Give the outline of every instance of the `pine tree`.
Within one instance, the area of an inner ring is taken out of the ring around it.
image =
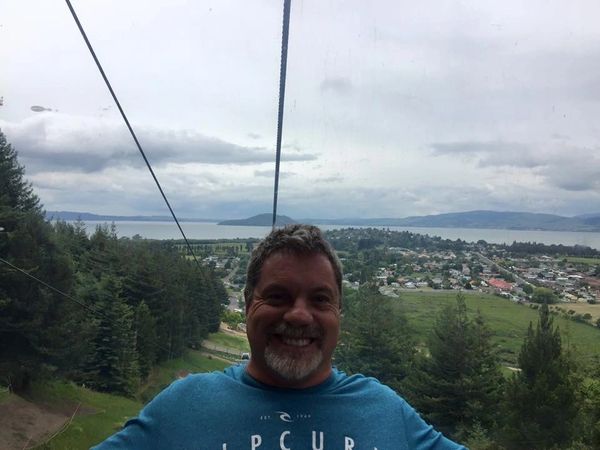
[[[504,435],[509,448],[535,450],[555,447],[564,448],[569,444],[573,436],[574,428],[578,405],[578,383],[571,358],[563,351],[559,329],[554,326],[547,304],[543,304],[540,310],[538,323],[536,328],[530,323],[518,360],[521,371],[512,378],[508,385],[505,409],[505,424]]]
[[[103,312],[96,317],[95,325],[96,331],[93,340],[93,352],[90,356],[87,366],[87,382],[91,387],[100,391],[122,393],[127,395],[132,394],[138,381],[139,374],[137,356],[135,345],[135,336],[133,311],[123,300],[120,295],[118,281],[111,275],[104,277],[95,285],[90,287],[86,300]]]
[[[55,370],[57,361],[61,359],[60,340],[64,317],[64,299],[58,294],[32,281],[17,271],[5,265],[0,265],[0,378],[15,390],[26,389],[30,380],[47,372]],[[45,221],[40,203],[31,186],[24,178],[24,168],[18,163],[16,151],[8,144],[4,135],[0,131],[0,256],[16,266],[22,268],[32,275],[51,283],[56,287],[67,292],[71,289],[72,275],[69,261],[57,246],[54,240],[51,226]]]
[[[590,447],[595,449],[600,448],[600,380],[597,375],[593,380],[588,380],[583,387],[583,403],[580,428],[584,439]],[[596,368],[596,375],[598,372]]]
[[[335,361],[337,366],[350,373],[360,373],[374,377],[393,388],[399,391],[401,381],[406,377],[412,365],[415,352],[415,347],[411,332],[405,317],[400,311],[394,311],[392,305],[392,299],[379,294],[375,286],[363,286],[355,297],[350,296],[344,300],[341,337],[336,354]]]
[[[140,375],[144,379],[147,377],[156,361],[157,355],[157,350],[158,342],[155,333],[155,321],[146,303],[144,301],[140,302],[135,311],[135,331],[136,345]]]
[[[420,355],[416,368],[406,381],[407,396],[411,399],[413,404],[424,417],[439,429],[450,435],[465,435],[474,427],[482,427],[488,430],[494,425],[496,406],[500,397],[503,380],[497,356],[490,342],[490,334],[486,327],[482,316],[478,313],[474,321],[469,318],[464,297],[458,294],[456,304],[445,307],[438,316],[428,340],[428,355]]]

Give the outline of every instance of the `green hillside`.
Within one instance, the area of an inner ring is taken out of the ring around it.
[[[538,311],[524,305],[520,305],[503,298],[487,294],[464,292],[469,313],[475,313],[479,308],[494,336],[493,340],[498,345],[501,357],[505,364],[513,366],[517,364],[517,357],[530,322],[537,323]],[[414,330],[420,343],[425,344],[428,334],[432,328],[436,315],[443,306],[455,300],[457,293],[429,291],[420,292],[416,291],[403,291],[396,304],[398,308],[406,314],[410,324]],[[600,358],[600,346],[596,344],[600,338],[600,330],[594,327],[555,316],[555,322],[560,328],[565,346],[573,348],[586,360],[595,356]]]
[[[145,385],[141,387],[138,396],[140,400],[130,399],[120,396],[96,392],[69,382],[54,381],[35,385],[27,400],[39,405],[45,405],[51,409],[67,412],[69,416],[77,409],[78,413],[73,416],[72,421],[49,440],[35,448],[47,450],[72,450],[87,449],[119,430],[126,421],[137,414],[146,402],[180,375],[190,372],[202,372],[224,369],[229,363],[203,355],[196,351],[190,351],[184,357],[171,360],[166,362],[154,370]]]

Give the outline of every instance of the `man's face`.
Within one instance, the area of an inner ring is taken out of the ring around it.
[[[339,334],[340,310],[340,297],[331,263],[325,255],[316,253],[306,255],[283,252],[277,252],[268,257],[262,267],[259,281],[254,290],[251,302],[246,311],[247,331],[252,353],[247,369],[251,376],[266,384],[282,387],[303,388],[319,384],[329,376],[331,369],[331,360]]]

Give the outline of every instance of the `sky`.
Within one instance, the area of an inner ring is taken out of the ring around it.
[[[600,1],[512,0],[434,1],[292,0],[278,212],[296,218],[401,217],[473,210],[520,211],[573,215],[600,212]],[[179,218],[240,218],[272,211],[282,13],[282,2],[271,0],[139,0],[71,0],[74,7],[171,204]],[[43,0],[5,0],[0,3],[0,128],[17,151],[27,177],[47,210],[63,210],[119,215],[169,215],[164,203],[117,110],[64,2]]]

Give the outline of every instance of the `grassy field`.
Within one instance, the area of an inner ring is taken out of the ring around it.
[[[596,258],[576,257],[566,257],[567,261],[570,262],[575,263],[592,265],[596,265],[600,264],[600,258]]]
[[[74,408],[80,403],[83,414],[75,416],[70,425],[61,433],[48,442],[36,448],[47,450],[73,450],[86,449],[102,440],[117,431],[128,418],[136,415],[142,406],[140,402],[119,396],[99,393],[65,382],[55,382],[36,385],[32,393],[32,398],[39,402],[44,402],[55,406],[60,404],[64,405],[69,404]]]
[[[33,395],[37,401],[41,401],[52,404],[62,403],[81,404],[90,414],[76,416],[68,428],[49,442],[37,448],[47,450],[72,450],[87,449],[92,445],[96,444],[120,429],[127,419],[136,415],[144,404],[165,387],[175,380],[177,374],[187,372],[204,372],[224,369],[228,364],[222,361],[210,358],[194,351],[190,351],[183,357],[168,361],[155,369],[145,385],[141,387],[138,396],[139,400],[128,399],[120,396],[99,393],[82,388],[70,383],[56,383],[36,386]]]
[[[232,349],[238,350],[241,352],[249,352],[250,348],[247,340],[245,336],[241,335],[236,335],[226,332],[220,331],[216,333],[210,334],[207,340],[211,343]]]
[[[151,399],[159,392],[165,388],[176,379],[178,375],[187,372],[195,373],[200,372],[208,372],[218,370],[222,370],[229,365],[222,360],[207,357],[199,352],[190,350],[185,356],[175,359],[167,361],[153,370],[146,383],[138,391],[137,398],[144,403],[148,402]]]
[[[488,326],[493,333],[493,340],[498,346],[501,357],[505,364],[514,366],[530,322],[537,323],[538,311],[527,306],[514,303],[506,299],[487,294],[475,293],[465,293],[466,302],[469,313],[474,313],[479,309],[484,317]],[[403,291],[396,303],[399,309],[404,311],[420,342],[425,344],[428,334],[433,326],[436,315],[444,306],[455,301],[456,294],[452,292],[441,292],[431,291],[427,292],[409,291]],[[600,357],[600,347],[598,343],[600,336],[600,330],[591,326],[582,324],[555,316],[555,322],[560,328],[563,338],[563,344],[575,350],[587,360],[594,356]]]
[[[551,306],[551,308],[559,307],[560,308],[567,311],[572,310],[579,314],[584,314],[589,313],[592,317],[592,321],[594,321],[600,317],[600,304],[576,303],[568,303],[566,304],[559,304]]]

